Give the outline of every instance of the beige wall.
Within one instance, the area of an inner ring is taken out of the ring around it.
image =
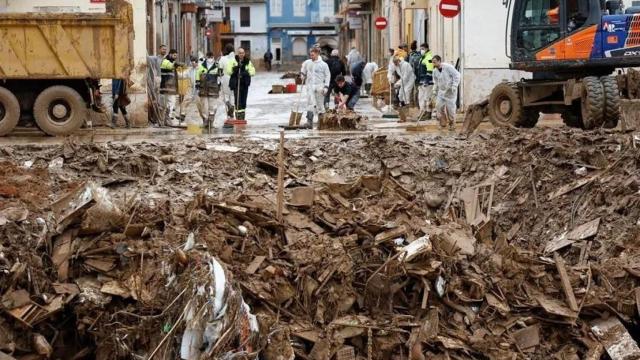
[[[16,12],[16,13],[49,11],[52,12],[76,12],[99,13],[104,13],[106,10],[105,4],[93,4],[88,0],[0,0],[0,12]]]

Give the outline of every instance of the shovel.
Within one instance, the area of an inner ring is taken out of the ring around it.
[[[302,96],[302,94],[304,90],[304,83],[307,81],[303,81],[302,85],[301,86],[301,90],[295,105],[295,111],[292,110],[289,120],[289,126],[291,127],[300,125],[301,119],[303,114],[300,110],[300,104]]]

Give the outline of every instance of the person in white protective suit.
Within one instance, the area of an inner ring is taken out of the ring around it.
[[[441,128],[445,128],[448,124],[451,131],[455,130],[455,123],[457,95],[461,77],[460,73],[452,65],[442,62],[442,59],[438,54],[431,59],[434,66],[433,75],[434,86],[433,93],[436,99],[436,109]]]
[[[410,105],[412,96],[413,89],[415,82],[415,74],[411,65],[400,56],[394,56],[393,64],[393,68],[390,65],[390,69],[393,69],[393,74],[388,74],[388,79],[390,83],[397,92],[401,108],[402,107]]]
[[[223,73],[221,80],[221,86],[222,100],[224,101],[227,112],[227,116],[231,118],[234,116],[234,94],[232,90],[229,85],[230,75]],[[218,67],[225,70],[229,61],[235,60],[235,54],[233,44],[227,44],[223,50],[223,54],[218,61]]]
[[[374,73],[378,70],[378,65],[374,62],[368,62],[365,66],[363,72],[363,78],[364,82],[365,92],[366,95],[370,95],[373,82],[373,77]]]
[[[313,119],[316,114],[320,122],[325,111],[324,98],[328,91],[330,83],[331,75],[329,67],[320,57],[320,49],[313,47],[310,51],[310,59],[306,60],[302,65],[301,74],[303,78],[308,106],[307,111],[307,128],[313,129]]]

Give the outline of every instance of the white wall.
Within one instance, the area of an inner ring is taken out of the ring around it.
[[[241,41],[251,41],[251,58],[256,66],[260,64],[264,54],[268,48],[268,41],[266,35],[236,35],[234,41],[234,45],[236,49],[240,47]]]
[[[243,5],[229,4],[230,8],[230,17],[234,24],[234,29],[232,30],[236,33],[267,33],[267,17],[266,4],[260,4],[252,3]],[[240,7],[250,7],[250,27],[240,27]]]

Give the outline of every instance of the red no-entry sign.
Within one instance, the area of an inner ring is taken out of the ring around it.
[[[375,25],[376,29],[381,30],[385,29],[387,27],[388,23],[386,18],[382,17],[379,17],[375,19]]]
[[[452,18],[457,16],[460,12],[461,6],[461,4],[459,0],[441,0],[440,4],[439,5],[439,10],[443,17]]]

